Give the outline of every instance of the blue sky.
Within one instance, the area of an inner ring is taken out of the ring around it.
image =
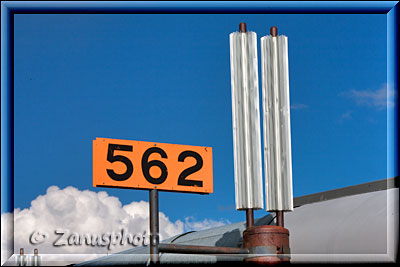
[[[321,15],[217,14],[213,15],[133,14],[54,15],[16,14],[15,18],[14,35],[15,41],[14,98],[15,208],[29,208],[36,196],[46,194],[47,188],[53,185],[63,188],[72,186],[80,190],[107,191],[109,195],[118,197],[123,204],[148,199],[148,191],[92,187],[92,140],[98,137],[213,147],[214,194],[206,195],[160,192],[160,209],[173,221],[192,216],[198,219],[226,220],[231,222],[244,221],[245,214],[235,209],[232,121],[229,47],[229,33],[237,31],[239,22],[246,22],[248,30],[257,32],[258,39],[267,34],[270,26],[277,26],[279,33],[289,37],[289,62],[293,179],[294,197],[391,177],[399,174],[387,169],[387,111],[392,112],[393,99],[386,97],[387,80],[386,71],[386,15]],[[261,209],[254,215],[259,218],[267,213]]]

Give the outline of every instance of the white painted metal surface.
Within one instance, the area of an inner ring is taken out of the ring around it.
[[[291,147],[290,118],[289,82],[288,65],[288,38],[282,35],[274,37],[270,36],[261,37],[262,67],[263,121],[264,139],[264,157],[266,184],[266,210],[271,211],[293,211],[292,176]]]
[[[235,32],[230,34],[231,85],[232,99],[232,110],[234,153],[235,185],[236,209],[245,209],[249,208],[258,209],[263,209],[261,146],[259,98],[258,73],[257,50],[257,35],[253,32]]]

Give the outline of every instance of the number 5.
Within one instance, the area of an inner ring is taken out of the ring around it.
[[[127,168],[125,173],[121,174],[117,174],[111,169],[107,169],[107,172],[110,178],[117,181],[122,181],[126,180],[131,177],[131,176],[133,172],[133,167],[132,163],[127,157],[120,155],[114,155],[114,150],[127,151],[128,151],[132,152],[133,148],[132,146],[127,145],[109,144],[107,156],[107,160],[112,163],[116,161],[119,161],[125,164]]]

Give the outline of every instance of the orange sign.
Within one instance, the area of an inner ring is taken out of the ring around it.
[[[93,142],[93,187],[113,187],[143,189],[155,189],[169,191],[174,191],[200,193],[213,193],[212,147],[194,146],[136,141],[102,138],[96,138]]]

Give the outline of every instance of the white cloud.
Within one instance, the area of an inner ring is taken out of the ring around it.
[[[308,105],[299,103],[297,104],[293,104],[289,107],[293,110],[299,110],[303,109],[308,108]]]
[[[64,189],[60,189],[56,186],[50,186],[45,195],[40,195],[31,202],[31,206],[26,209],[14,209],[14,253],[19,253],[19,248],[24,248],[25,252],[29,254],[33,253],[34,248],[38,248],[40,254],[82,254],[102,254],[113,253],[135,247],[131,243],[142,244],[148,242],[149,224],[149,203],[144,201],[130,203],[123,206],[117,197],[110,196],[104,191],[98,193],[87,190],[82,191],[70,186]],[[185,223],[180,220],[172,222],[165,213],[159,212],[160,240],[162,240],[181,233],[185,230],[198,230],[222,225],[227,222],[210,220],[196,221],[191,217],[185,219]],[[2,249],[2,263],[8,258],[5,251],[12,238],[12,234],[8,234],[4,223],[12,217],[12,213],[5,213],[1,215],[2,231],[2,239],[1,243]],[[85,234],[90,234],[89,238],[94,244],[86,244],[87,239],[82,239],[82,244],[78,244],[81,238],[85,237]],[[56,231],[70,231],[60,241],[61,234],[56,234]],[[42,243],[32,244],[29,240],[40,240],[44,235],[45,239]],[[53,244],[65,239],[66,245],[57,246]],[[130,243],[125,234],[131,234],[135,239]],[[121,245],[121,239],[125,236],[125,245]],[[98,244],[97,237],[101,237]]]
[[[375,90],[355,90],[353,89],[347,92],[340,93],[341,95],[349,98],[353,100],[358,105],[363,106],[367,106],[375,108],[379,110],[390,108],[394,107],[395,101],[395,92],[393,86],[388,86],[387,84],[383,84],[379,89]]]
[[[348,110],[350,111],[347,111],[340,116],[339,121],[341,123],[346,120],[348,120],[352,119],[352,115],[353,111],[352,110]]]

